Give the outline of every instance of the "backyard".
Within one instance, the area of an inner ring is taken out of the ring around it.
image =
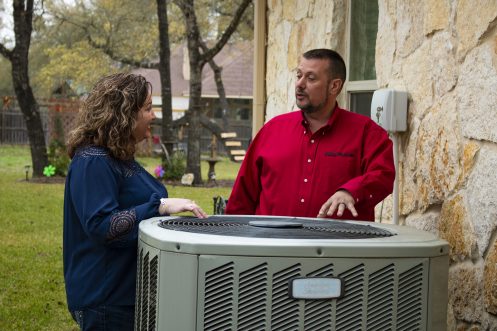
[[[0,330],[77,330],[76,325],[71,318],[66,307],[62,266],[62,215],[64,186],[63,181],[26,180],[25,165],[31,165],[29,147],[17,147],[0,145],[0,303]],[[170,197],[187,197],[193,199],[209,214],[213,214],[213,197],[220,196],[227,198],[231,191],[230,185],[209,187],[188,187],[177,185],[167,185]],[[230,183],[235,178],[240,164],[224,159],[216,165],[217,180]],[[138,160],[150,173],[160,162],[159,158],[139,158]],[[202,162],[202,173],[205,179],[208,167],[206,162]]]

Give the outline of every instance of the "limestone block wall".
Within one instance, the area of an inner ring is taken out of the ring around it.
[[[448,330],[497,330],[497,0],[379,0],[379,18],[376,51],[377,86],[401,89],[409,92],[408,131],[401,135],[399,162],[400,204],[401,223],[436,233],[450,243]],[[266,120],[294,109],[294,69],[302,52],[310,48],[331,47],[346,55],[346,33],[348,1],[310,0],[267,0],[267,97]],[[345,105],[345,99],[342,95],[341,105]]]
[[[333,48],[343,55],[345,50],[346,16],[346,0],[331,1],[327,0],[267,0],[267,57],[266,92],[267,96],[266,121],[279,114],[285,113],[296,109],[294,88],[296,71],[300,55],[307,50],[314,48]]]
[[[435,232],[450,243],[449,299],[448,330],[497,330],[497,185],[497,1],[427,1],[379,0],[379,20],[376,51],[377,86],[402,89],[409,92],[408,131],[402,135],[400,162],[400,210],[406,224]]]

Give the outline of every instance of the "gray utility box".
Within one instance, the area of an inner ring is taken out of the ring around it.
[[[141,222],[139,233],[136,314],[136,330],[198,331],[203,330],[263,330],[272,331],[295,330],[309,331],[318,330],[366,331],[381,330],[439,331],[446,329],[448,265],[448,244],[431,233],[409,227],[367,222],[327,220],[308,218],[238,216],[218,215],[202,220],[189,217],[158,217]]]

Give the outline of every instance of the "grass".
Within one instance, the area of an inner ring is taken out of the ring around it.
[[[31,163],[29,148],[0,145],[0,302],[0,330],[77,330],[76,324],[72,320],[67,310],[62,269],[62,213],[64,184],[57,184],[26,182],[24,166]],[[197,187],[169,186],[168,190],[171,197],[187,197],[196,201],[208,214],[212,214],[214,196],[228,197],[232,187],[215,187],[211,188]],[[224,159],[216,165],[217,179],[234,180],[240,165]],[[139,162],[150,172],[159,162],[157,158],[140,158]],[[202,161],[202,173],[205,177],[207,173],[207,163]]]

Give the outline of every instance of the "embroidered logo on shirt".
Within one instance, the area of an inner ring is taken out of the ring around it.
[[[354,154],[352,153],[334,152],[325,152],[325,156],[334,157],[354,157]]]

